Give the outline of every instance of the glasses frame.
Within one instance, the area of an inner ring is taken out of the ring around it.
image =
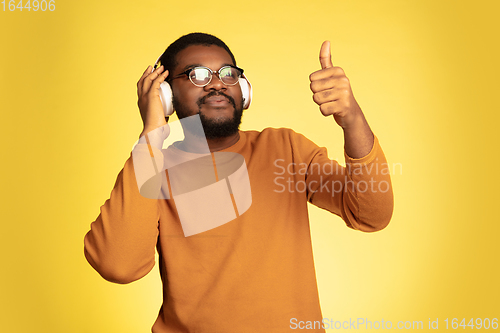
[[[174,79],[178,78],[184,75],[187,75],[192,84],[196,86],[201,88],[206,86],[211,83],[213,75],[216,73],[219,79],[224,85],[229,86],[233,86],[239,83],[239,78],[241,78],[243,74],[244,70],[236,66],[231,65],[227,65],[222,67],[217,71],[214,71],[211,69],[207,67],[203,66],[196,66],[189,69],[181,73],[180,73],[171,79],[170,80],[170,81]],[[194,83],[189,74],[194,70],[197,69],[201,69],[199,68],[207,69],[211,74],[209,80],[206,84],[201,85]],[[225,68],[233,68],[239,71],[240,73],[238,79],[235,83],[231,84],[226,83],[220,78],[220,74],[222,70],[227,69]]]

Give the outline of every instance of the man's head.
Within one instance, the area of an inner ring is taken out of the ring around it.
[[[232,53],[227,45],[223,41],[216,37],[212,35],[204,33],[191,33],[181,37],[168,46],[164,53],[160,58],[161,63],[164,67],[164,69],[169,71],[169,77],[166,79],[169,80],[172,76],[173,71],[178,64],[177,59],[177,54],[186,48],[192,45],[197,45],[210,46],[214,45],[222,48],[228,53],[231,58],[233,65],[236,65],[236,61]]]
[[[193,33],[181,37],[169,46],[161,58],[161,64],[170,72],[167,81],[171,84],[173,95],[173,104],[179,118],[180,119],[197,114],[200,116],[207,139],[227,137],[237,133],[241,120],[243,105],[241,90],[239,83],[232,85],[224,84],[215,73],[224,66],[236,65],[234,57],[227,45],[215,36],[201,33]],[[211,69],[214,73],[210,82],[206,86],[200,87],[193,84],[185,73],[196,66],[203,66]]]

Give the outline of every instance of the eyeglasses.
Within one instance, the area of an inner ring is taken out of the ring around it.
[[[237,84],[239,80],[243,73],[243,69],[239,68],[235,66],[228,65],[221,68],[216,72],[212,71],[210,68],[202,66],[198,66],[187,70],[179,74],[170,80],[178,78],[183,75],[187,75],[190,80],[195,86],[200,87],[204,87],[210,83],[212,79],[212,75],[216,73],[221,82],[227,85],[232,86]]]

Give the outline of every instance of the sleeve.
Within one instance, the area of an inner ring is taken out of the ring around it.
[[[118,176],[110,197],[101,208],[99,216],[91,225],[91,229],[84,238],[84,253],[87,260],[94,269],[106,280],[117,283],[129,283],[143,277],[153,268],[155,261],[155,252],[159,231],[158,227],[159,215],[158,200],[145,197],[139,193],[134,167],[135,162],[131,156]],[[147,145],[137,145],[134,150],[143,150],[145,157],[150,159]]]
[[[348,227],[365,232],[372,232],[380,230],[387,226],[392,216],[393,208],[393,194],[389,168],[383,152],[376,136],[374,144],[369,154],[359,159],[353,159],[344,153],[346,166],[344,167],[329,159],[325,148],[317,148],[308,158],[308,171],[306,177],[308,193],[308,201],[341,217]]]

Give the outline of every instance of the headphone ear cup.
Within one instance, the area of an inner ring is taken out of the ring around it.
[[[244,100],[243,109],[248,109],[251,103],[252,97],[252,87],[245,75],[242,75],[239,80],[240,87],[242,92],[242,97]]]
[[[173,114],[174,110],[172,102],[172,91],[170,86],[168,82],[164,81],[160,85],[159,93],[163,108],[165,117],[168,117]]]

